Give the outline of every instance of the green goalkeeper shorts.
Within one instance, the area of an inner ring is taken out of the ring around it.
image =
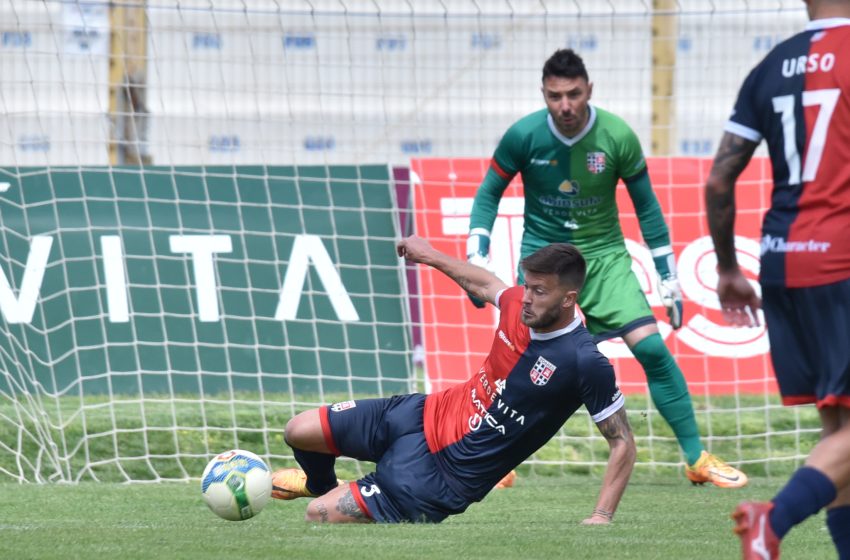
[[[643,325],[656,323],[655,317],[637,278],[631,268],[632,258],[624,247],[620,250],[598,256],[586,257],[587,265],[587,276],[585,285],[578,297],[579,306],[585,318],[585,324],[596,342],[622,336]],[[523,258],[540,247],[530,243],[527,247],[524,239],[522,250]],[[518,283],[524,283],[521,269],[518,275]]]
[[[631,268],[633,262],[630,255],[624,247],[623,250],[587,259],[587,279],[578,299],[580,308],[585,317],[585,323],[596,342],[622,336],[638,327],[657,322],[637,278]]]

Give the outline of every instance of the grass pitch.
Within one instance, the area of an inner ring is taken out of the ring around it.
[[[26,480],[123,482],[128,480],[147,481],[199,477],[211,455],[233,448],[244,448],[268,459],[276,469],[291,452],[283,439],[283,426],[296,412],[312,406],[290,402],[288,395],[239,394],[237,399],[199,399],[196,394],[180,397],[89,396],[83,399],[64,396],[31,409],[31,401],[0,401],[0,449],[12,452],[0,452],[0,483]],[[815,407],[782,408],[776,396],[746,396],[693,397],[696,416],[707,449],[730,463],[740,466],[749,476],[786,479],[801,463],[819,437],[819,421]],[[608,455],[608,445],[583,409],[565,424],[558,435],[533,455],[530,468],[538,475],[600,475]],[[637,442],[637,472],[675,476],[681,469],[682,455],[671,430],[644,395],[627,396],[628,417]],[[347,395],[326,395],[327,403],[348,399]],[[340,471],[341,476],[350,477],[351,473]],[[307,403],[319,397],[307,396]]]
[[[600,482],[597,476],[568,475],[555,477],[521,476],[514,488],[494,492],[464,513],[437,525],[318,525],[302,521],[306,500],[270,503],[260,515],[245,522],[228,522],[215,517],[202,502],[198,483],[134,484],[83,483],[76,485],[0,484],[0,558],[33,559],[204,559],[223,557],[292,559],[330,558],[411,559],[607,559],[739,558],[739,541],[731,532],[730,511],[742,499],[769,499],[782,484],[780,479],[755,478],[745,489],[733,490],[691,486],[682,476],[668,477],[639,475],[632,479],[613,525],[605,527],[582,526],[578,523],[592,511]],[[836,557],[821,513],[793,530],[783,544],[783,559],[822,559]]]

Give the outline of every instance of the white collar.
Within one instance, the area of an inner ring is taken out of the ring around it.
[[[530,329],[530,338],[533,340],[549,340],[560,336],[575,330],[581,323],[581,318],[577,315],[571,323],[564,327],[555,331],[543,333],[539,333],[532,329]]]
[[[837,27],[846,25],[850,25],[850,18],[843,18],[838,17],[834,18],[827,18],[812,20],[808,22],[805,28],[807,30],[819,30]]]
[[[569,138],[564,135],[558,130],[552,117],[551,113],[547,114],[547,122],[550,130],[561,142],[570,147],[571,147],[577,143],[589,133],[595,123],[596,117],[596,113],[595,109],[592,105],[588,105],[590,113],[588,120],[585,126],[576,136]]]

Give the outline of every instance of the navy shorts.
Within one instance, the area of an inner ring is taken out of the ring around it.
[[[351,484],[352,494],[363,512],[378,523],[417,522],[437,523],[450,515],[463,512],[471,502],[458,495],[448,487],[425,440],[423,417],[425,395],[414,394],[378,399],[367,399],[338,403],[320,409],[325,439],[332,451],[337,454],[376,463],[375,471]]]
[[[784,405],[816,403],[818,407],[831,406],[850,407],[850,279],[822,286],[800,288],[787,288],[768,286],[762,288],[763,308],[767,325],[773,365]]]

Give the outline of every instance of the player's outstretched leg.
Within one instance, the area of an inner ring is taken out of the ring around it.
[[[358,492],[357,483],[346,483],[335,488],[311,501],[308,505],[305,515],[305,521],[327,523],[374,523],[368,512],[361,508],[362,501],[355,498],[354,492]]]
[[[287,468],[274,471],[272,478],[272,497],[276,499],[289,500],[305,497],[317,497],[308,490],[306,484],[307,478],[306,474],[303,470],[295,468]]]
[[[285,468],[274,471],[272,475],[272,497],[276,499],[285,500],[290,500],[304,497],[308,497],[312,498],[318,495],[311,492],[307,486],[307,475],[303,470],[296,468]],[[337,479],[337,486],[345,484],[344,481]]]
[[[314,497],[319,496],[333,489],[341,483],[337,478],[334,469],[336,458],[327,445],[321,418],[323,409],[319,408],[301,412],[287,422],[284,433],[284,440],[292,449],[293,455],[300,468],[279,469],[273,473],[273,483],[272,498],[288,500],[304,497]]]
[[[805,465],[796,471],[785,485],[769,503],[747,502],[741,503],[733,514],[736,523],[735,532],[741,536],[744,559],[760,559],[771,560],[779,558],[779,543],[792,528],[835,501],[838,494],[836,485],[825,473],[815,467]],[[834,460],[829,466],[846,464],[846,454],[839,456],[833,456],[830,444],[837,442],[834,434],[817,444],[808,460],[814,462]]]
[[[517,474],[515,470],[512,470],[502,478],[494,487],[494,489],[502,489],[509,488],[513,486],[517,478]]]
[[[770,522],[770,512],[773,508],[773,502],[742,502],[733,513],[732,517],[736,524],[733,530],[741,539],[742,547],[742,559],[747,560],[775,560],[779,558],[779,539],[774,532]]]
[[[707,482],[722,488],[737,488],[746,485],[748,480],[746,475],[715,456],[705,451],[700,438],[690,394],[683,374],[658,333],[651,333],[632,345],[631,350],[643,368],[647,378],[648,387],[654,404],[673,431],[687,459],[686,475],[693,484],[703,484]]]
[[[744,473],[728,464],[712,454],[703,450],[700,458],[692,465],[686,466],[685,471],[687,478],[695,485],[699,484],[710,483],[721,488],[739,488],[744,486],[748,483],[748,478]]]

